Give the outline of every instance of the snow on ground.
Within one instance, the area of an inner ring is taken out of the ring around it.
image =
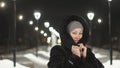
[[[16,63],[16,67],[13,66],[13,61],[12,61],[8,59],[2,59],[4,60],[0,60],[0,68],[30,68],[25,66],[24,66],[18,63]]]
[[[41,65],[46,66],[49,60],[42,57],[41,56],[37,57],[33,54],[31,53],[26,53],[28,54],[24,54],[24,58],[25,57],[35,63],[39,65]],[[0,68],[30,68],[25,66],[24,66],[18,63],[16,63],[16,67],[13,67],[13,61],[6,59],[2,59],[4,60],[0,60]],[[105,67],[106,68],[120,68],[120,59],[116,60],[117,59],[113,59],[113,63],[114,64],[110,65],[110,60],[109,60],[105,62],[103,62],[103,64]],[[39,51],[38,53],[43,55],[47,57],[49,57],[49,53],[51,52],[47,51],[49,52],[43,51]],[[99,53],[97,53],[95,54],[96,58],[103,58],[107,57],[107,55],[103,55]]]
[[[120,59],[118,60],[113,59],[112,62],[114,64],[110,65],[110,60],[108,60],[108,61],[103,63],[103,64],[105,67],[106,68],[120,68]],[[107,55],[103,55],[99,53],[95,53],[96,58],[103,58],[107,57]]]
[[[106,67],[104,68],[120,68],[120,60],[113,60],[113,64],[111,66],[110,64],[110,60],[109,60],[106,62],[102,64]]]
[[[31,53],[27,53],[29,54],[26,54],[23,56],[35,63],[39,65],[47,65],[48,61],[48,60],[43,58],[39,56],[40,57],[37,57],[33,54]]]
[[[108,61],[103,63],[104,66],[105,66],[105,68],[120,68],[120,59],[118,60],[113,59],[113,64],[112,65],[110,65],[110,60],[108,60]],[[39,62],[39,64],[43,64],[46,65],[46,64],[49,61],[45,59],[42,59],[42,57],[39,57],[40,60],[42,60],[42,61],[36,61],[36,62]],[[97,53],[95,55],[97,58],[104,58],[104,57],[107,57],[106,55],[104,55]],[[48,56],[49,55],[49,52],[48,53],[43,51],[39,51],[39,54],[41,54],[48,57],[50,57]],[[29,56],[30,57],[30,56]],[[28,58],[28,57],[27,57]],[[32,58],[31,58],[32,59]],[[41,58],[41,59],[40,58]]]

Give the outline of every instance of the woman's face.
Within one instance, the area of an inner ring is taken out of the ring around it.
[[[76,44],[82,37],[83,35],[83,29],[79,28],[77,28],[73,29],[71,32],[70,30],[70,35]]]

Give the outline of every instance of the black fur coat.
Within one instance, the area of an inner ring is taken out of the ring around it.
[[[89,37],[89,30],[88,30],[86,21],[81,17],[73,16],[72,16],[70,17],[67,19],[66,19],[61,28],[60,33],[61,41],[62,41],[61,45],[57,45],[55,46],[51,49],[50,58],[48,64],[48,68],[104,68],[103,64],[95,57],[90,48],[87,48],[87,57],[85,58],[80,57],[82,58],[80,58],[77,56],[73,54],[72,55],[71,49],[72,45],[77,45],[79,43],[83,43],[85,46],[88,41]],[[83,35],[82,39],[77,43],[75,43],[68,33],[67,34],[66,28],[69,23],[70,22],[75,20],[81,22],[81,24],[82,24],[84,28]]]

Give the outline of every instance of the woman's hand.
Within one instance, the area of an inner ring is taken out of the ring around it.
[[[71,50],[73,54],[79,57],[81,57],[80,47],[79,46],[75,46],[73,45]]]
[[[78,43],[80,50],[79,49],[80,52],[82,57],[85,58],[86,58],[87,54],[87,47],[85,46],[81,43],[79,45]]]

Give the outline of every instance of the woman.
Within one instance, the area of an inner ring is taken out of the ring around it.
[[[54,46],[51,50],[50,57],[50,59],[48,63],[48,68],[104,68],[104,67],[100,61],[95,57],[90,48],[87,47],[87,43],[89,38],[89,32],[86,22],[82,17],[78,17],[78,16],[73,15],[71,16],[67,19],[65,21],[63,25],[61,26],[63,26],[60,31],[61,42],[61,46],[59,45]]]

